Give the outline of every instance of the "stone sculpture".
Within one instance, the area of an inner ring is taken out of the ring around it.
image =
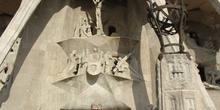
[[[122,92],[134,88],[132,84],[136,84],[139,86],[144,82],[143,77],[131,66],[129,66],[131,61],[137,61],[129,59],[135,59],[131,51],[135,46],[138,42],[136,40],[125,38],[113,38],[100,36],[96,36],[89,39],[82,38],[82,39],[75,38],[66,40],[58,43],[63,49],[68,56],[68,61],[66,66],[64,70],[61,74],[68,74],[61,78],[62,79],[55,82],[54,81],[54,85],[63,89],[72,94],[73,96],[72,100],[64,106],[63,105],[62,110],[75,109],[114,109],[130,109],[131,107],[127,105],[121,100],[119,100]],[[125,41],[127,45],[123,47],[115,48],[119,43],[125,43]],[[78,48],[77,43],[81,44],[86,44],[79,48]],[[86,97],[87,102],[83,101]],[[101,38],[104,40],[96,40]],[[69,71],[73,69],[75,71]],[[118,53],[118,51],[121,52],[123,53]],[[74,44],[73,42],[78,42]],[[114,65],[116,67],[113,69]],[[136,62],[133,63],[136,64]],[[108,106],[111,105],[111,107]]]
[[[80,53],[78,54],[77,55],[76,50],[73,50],[69,57],[67,65],[63,74],[70,73],[74,72],[73,71],[73,70],[78,72],[76,74],[72,76],[56,82],[54,84],[66,90],[79,97],[85,97],[90,98],[94,97],[89,95],[91,94],[98,96],[96,97],[96,102],[92,101],[92,100],[87,102],[84,106],[85,107],[91,107],[91,109],[107,109],[108,108],[108,102],[113,104],[112,105],[111,109],[129,109],[129,107],[121,102],[116,100],[114,94],[111,92],[114,91],[120,92],[122,90],[115,88],[116,84],[128,84],[131,86],[132,79],[131,75],[130,77],[125,75],[120,76],[118,75],[113,75],[113,71],[111,69],[116,59],[119,63],[119,65],[116,65],[115,71],[118,71],[118,73],[125,74],[130,74],[129,71],[124,71],[126,70],[122,68],[126,68],[129,69],[128,67],[124,66],[123,66],[126,61],[131,55],[131,53],[130,53],[122,59],[120,59],[112,57],[111,53],[109,52],[104,53],[104,52],[99,50],[95,47],[91,53],[88,49],[84,50]],[[78,103],[83,103],[82,99],[75,99],[79,105],[75,105],[75,102],[71,102],[62,108],[65,109],[74,109],[72,108],[77,109],[77,106],[81,107],[78,109],[80,109],[84,108]],[[104,99],[109,101],[106,103],[102,101],[100,101]],[[102,96],[107,96],[104,98],[97,97],[101,95]],[[98,92],[97,89],[102,91],[104,92]],[[80,92],[83,88],[83,93],[80,93]],[[76,69],[76,65],[80,65],[77,67]],[[111,79],[115,79],[115,82]]]
[[[77,71],[76,68],[77,64],[76,57],[76,51],[74,50],[73,49],[72,53],[69,54],[69,57],[67,61],[67,66],[64,68],[63,73],[67,73],[65,74],[71,73],[75,73]]]
[[[1,76],[0,83],[0,92],[3,91],[5,91],[9,89],[11,85],[12,81],[12,77],[11,73],[3,71],[2,72],[1,74],[0,72],[0,78]],[[7,67],[6,66],[6,68],[7,68]]]
[[[96,15],[96,25],[97,33],[95,34],[100,35],[104,35],[103,27],[102,24],[101,13],[102,3],[105,1],[103,0],[93,0],[94,3],[96,8],[96,13],[95,11]]]
[[[207,74],[208,74],[208,78],[207,82],[211,83],[212,84],[216,84],[217,81],[220,80],[220,71],[215,69],[213,70],[209,70]]]
[[[213,85],[206,82],[203,82],[204,85],[206,89],[213,89],[220,90],[220,87],[217,85]]]
[[[209,36],[208,41],[205,41],[203,47],[209,49],[214,49],[214,42],[212,41],[212,37],[210,37]]]
[[[130,53],[123,58],[123,60],[120,56],[117,60],[116,59],[117,65],[114,65],[112,69],[114,69],[112,71],[114,75],[121,76],[125,76],[125,78],[127,74],[128,76],[129,71],[128,64],[126,64],[126,60],[133,54],[131,53]]]
[[[72,36],[77,37],[91,37],[92,36],[91,27],[89,23],[88,22],[87,18],[84,18],[80,17],[79,19],[79,23],[78,21],[74,31],[74,35]]]
[[[103,55],[102,57],[103,52],[101,51],[99,54],[96,48],[94,48],[94,53],[92,53],[88,56],[86,56],[88,57],[84,59],[87,59],[88,64],[87,69],[87,73],[89,73],[91,75],[97,75],[102,72],[103,69],[105,65],[101,62],[103,59]]]
[[[7,75],[8,67],[8,63],[7,62],[3,62],[3,63],[0,67],[0,91],[6,83],[8,74]]]
[[[127,70],[129,69],[126,63],[126,60],[131,56],[131,52],[122,59],[121,57],[117,58],[113,58],[111,54],[108,52],[105,53],[105,55],[102,51],[98,51],[97,48],[94,48],[93,52],[90,53],[88,48],[86,51],[82,51],[82,53],[78,55],[76,50],[71,51],[73,52],[69,54],[69,57],[67,61],[67,64],[62,73],[69,74],[75,74],[79,73],[80,74],[85,74],[81,72],[86,72],[91,75],[97,75],[100,73],[113,74],[117,75],[114,73],[123,73],[128,74],[129,71]],[[118,63],[113,70],[110,69],[112,69],[114,65],[114,61],[117,61]],[[81,68],[82,70],[77,70]]]
[[[82,22],[81,20],[80,31],[80,35],[78,36],[83,37],[91,37],[92,36],[91,27],[88,22],[87,18],[84,18]]]
[[[0,73],[4,72],[6,74],[5,70],[7,69],[8,65],[8,63],[7,62],[3,62],[3,63],[0,67]]]

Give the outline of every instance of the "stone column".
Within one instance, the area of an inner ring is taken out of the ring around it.
[[[185,54],[165,54],[163,59],[157,63],[157,67],[158,95],[159,107],[158,105],[159,110],[200,110],[204,109],[209,110],[216,110],[216,109],[213,103],[203,85],[198,74],[198,71],[193,61],[191,61],[187,58]],[[203,102],[205,103],[200,103]]]

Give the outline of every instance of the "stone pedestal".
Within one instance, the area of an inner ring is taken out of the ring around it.
[[[157,83],[158,88],[158,92],[159,110],[216,110],[216,109],[207,93],[207,92],[202,84],[201,80],[198,74],[198,71],[193,61],[191,61],[187,58],[185,54],[165,54],[162,60],[157,62],[157,77],[158,85]]]

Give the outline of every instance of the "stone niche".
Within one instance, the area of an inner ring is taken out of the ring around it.
[[[214,1],[205,0],[204,2],[200,1],[196,1],[193,3],[188,0],[186,0],[186,4],[188,4],[187,8],[188,12],[188,16],[187,21],[185,28],[185,32],[184,41],[188,49],[188,52],[192,55],[194,59],[193,59],[198,65],[198,69],[201,69],[200,70],[202,81],[212,84],[216,85],[220,81],[218,75],[219,77],[219,61],[218,63],[219,55],[219,41],[220,35],[219,31],[220,27],[220,16],[218,12],[217,13],[218,9],[213,8],[212,4],[210,4]]]

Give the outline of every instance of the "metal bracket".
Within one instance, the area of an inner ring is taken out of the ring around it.
[[[165,47],[170,46],[179,46],[179,50],[181,50],[177,53],[184,53],[184,48],[183,44],[182,37],[183,28],[186,23],[187,12],[183,3],[183,0],[176,0],[174,4],[171,3],[167,1],[168,2],[164,5],[158,6],[156,2],[153,3],[151,0],[147,0],[149,14],[148,15],[148,20],[152,27],[155,31],[159,39],[161,47],[161,52],[162,54],[166,53],[165,51]],[[164,45],[163,37],[161,36],[165,34],[173,35],[175,34],[179,34],[179,43],[177,44],[172,44]],[[170,13],[169,14],[164,11],[163,9],[168,9]],[[161,15],[163,15],[163,20],[160,20]],[[172,53],[176,53],[178,52],[174,52]],[[179,4],[181,5],[178,5]]]

